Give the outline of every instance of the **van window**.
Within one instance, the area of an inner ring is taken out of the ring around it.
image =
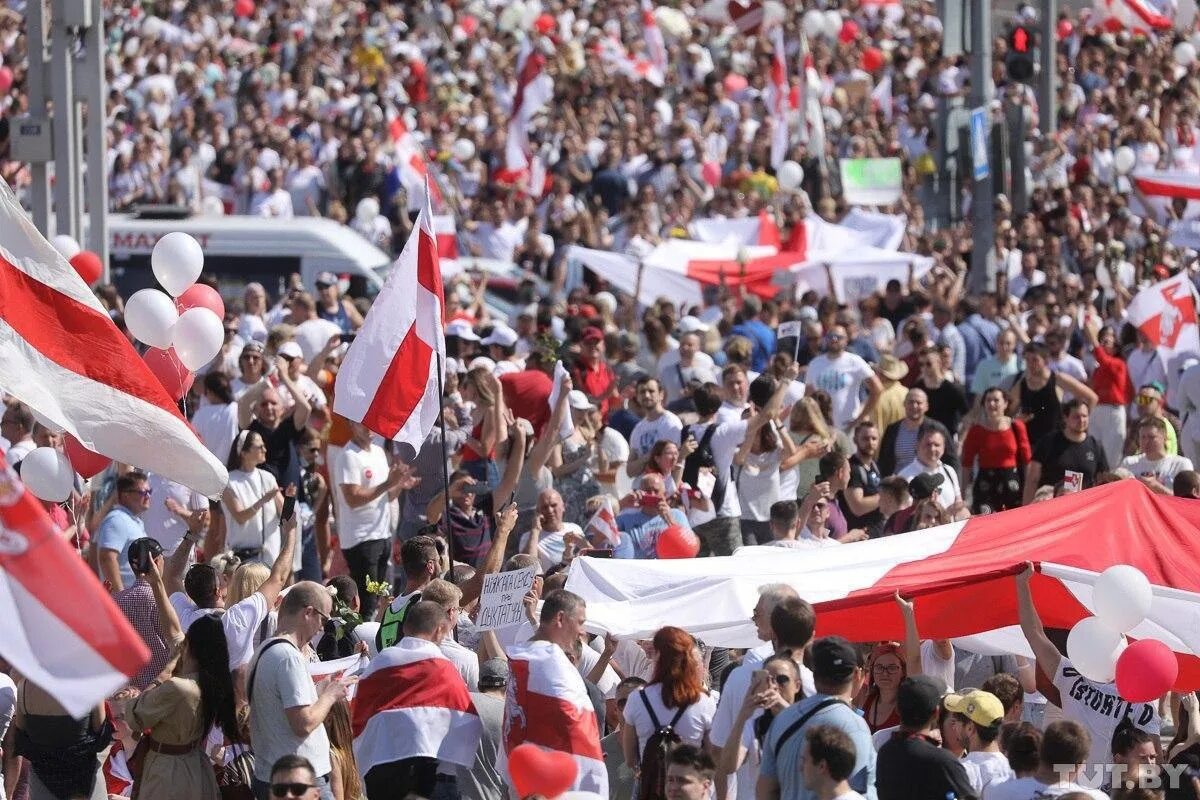
[[[278,256],[221,256],[205,255],[204,274],[214,276],[218,281],[220,293],[227,301],[241,297],[245,286],[252,282],[261,283],[272,300],[276,300],[286,292],[287,282],[290,275],[301,271],[301,261],[300,257]],[[124,256],[113,255],[111,260],[113,281],[122,296],[127,297],[139,289],[157,287],[151,266],[149,254],[133,254]]]

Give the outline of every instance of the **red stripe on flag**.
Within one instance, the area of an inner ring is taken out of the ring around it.
[[[115,669],[131,677],[150,660],[149,650],[96,578],[67,544],[37,499],[18,485],[23,494],[14,504],[0,508],[0,527],[7,529],[9,536],[19,536],[28,541],[28,549],[15,555],[7,549],[0,549],[0,568],[9,580],[19,584],[39,603]],[[47,665],[56,674],[68,671],[66,664]],[[30,641],[37,645],[39,632],[27,631]],[[6,478],[2,478],[4,492],[12,491]],[[21,624],[16,620],[4,620],[1,625]],[[0,470],[8,469],[0,457]]]
[[[413,376],[428,376],[430,361],[433,354],[432,348],[418,336],[416,324],[412,324],[388,368],[362,421],[367,428],[389,439],[393,438],[404,426],[425,394],[426,388],[424,381],[418,383],[411,380]]]
[[[1139,191],[1148,196],[1159,196],[1191,200],[1200,200],[1200,184],[1192,183],[1173,183],[1147,178],[1134,178]]]
[[[514,659],[509,662],[510,672],[510,692],[507,702],[510,707],[515,703],[520,710],[519,714],[506,713],[506,728],[505,732],[506,750],[510,752],[519,745],[527,742],[562,752],[603,761],[604,757],[600,746],[597,722],[593,710],[579,708],[565,700],[529,691],[529,661],[521,659]]]
[[[418,268],[417,277],[418,283],[439,298],[443,300],[443,291],[441,275],[439,264],[439,254],[437,242],[434,236],[422,229],[419,236],[418,247]]]
[[[352,731],[355,737],[360,736],[373,716],[383,711],[414,708],[436,708],[476,714],[472,701],[455,667],[447,660],[439,658],[425,658],[408,664],[384,668],[369,674],[359,682],[353,705]]]
[[[182,420],[182,416],[162,386],[108,316],[31,277],[4,259],[0,257],[0,316],[21,338],[45,357],[66,369],[157,406]],[[114,420],[115,424],[130,423],[134,420]]]

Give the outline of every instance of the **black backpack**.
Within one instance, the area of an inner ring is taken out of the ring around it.
[[[666,775],[669,757],[672,751],[681,743],[681,739],[675,731],[675,727],[687,709],[687,706],[680,707],[668,725],[661,725],[643,688],[639,694],[654,727],[654,731],[646,742],[641,759],[637,800],[666,800]]]
[[[728,475],[723,475],[718,471],[711,445],[711,439],[719,423],[712,421],[696,444],[698,448],[685,459],[682,477],[682,482],[696,489],[700,469],[706,467],[711,469],[716,480],[712,492],[711,499],[714,512],[719,512],[727,489]],[[686,441],[691,426],[685,426],[681,432],[680,443]]]

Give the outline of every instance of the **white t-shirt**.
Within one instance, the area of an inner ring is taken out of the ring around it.
[[[682,424],[678,416],[669,411],[664,411],[656,420],[644,418],[637,423],[632,432],[630,439],[630,444],[633,454],[640,458],[645,457],[658,441],[666,440],[679,443]]]
[[[565,548],[565,533],[575,533],[582,537],[584,533],[578,524],[563,521],[561,530],[553,532],[543,530],[539,535],[538,546],[538,556],[541,569],[545,572],[561,562]],[[526,532],[521,538],[519,546],[523,553],[529,539],[530,533]]]
[[[600,449],[603,453],[608,465],[609,469],[615,469],[615,481],[611,484],[600,483],[605,492],[618,499],[629,493],[630,479],[624,468],[630,457],[630,449],[629,444],[620,433],[609,427],[605,427],[600,438]],[[592,464],[593,470],[598,470],[599,465],[597,459],[593,456]]]
[[[910,480],[920,474],[941,474],[944,479],[938,488],[936,496],[943,509],[947,509],[961,498],[961,491],[956,471],[939,462],[935,467],[928,467],[921,463],[919,459],[915,459],[898,472],[897,476]]]
[[[229,457],[231,446],[239,431],[238,418],[238,408],[236,402],[227,404],[206,404],[198,407],[193,417],[192,423],[203,443],[216,458],[225,463]]]
[[[352,485],[371,490],[386,482],[390,470],[384,450],[372,442],[366,450],[352,442],[346,445],[338,461],[335,472],[339,541],[344,550],[367,541],[386,539],[390,537],[388,506],[389,498],[386,492],[371,501],[352,509],[345,499],[342,486]]]
[[[819,537],[813,534],[807,527],[802,527],[799,532],[797,542],[802,542],[804,545],[791,545],[794,547],[822,548],[841,545],[840,541],[829,536]]]
[[[714,475],[727,477],[727,485],[722,504],[717,511],[716,517],[727,518],[741,518],[741,509],[736,485],[730,476],[733,459],[746,436],[747,420],[738,420],[733,422],[697,424],[689,427],[689,431],[696,439],[697,443],[701,442],[710,425],[717,424],[717,428],[714,432],[709,442],[714,462]]]
[[[938,655],[933,640],[922,640],[920,647],[921,662],[923,674],[936,678],[941,681],[950,691],[955,691],[955,661],[953,653],[953,645],[950,659],[943,659]]]
[[[1122,467],[1129,470],[1135,477],[1153,474],[1161,482],[1169,488],[1172,484],[1175,477],[1179,472],[1193,469],[1193,464],[1187,457],[1167,454],[1162,458],[1157,460],[1151,460],[1142,454],[1125,457],[1121,463]]]
[[[1079,776],[1095,777],[1102,771],[1094,767],[1111,762],[1111,740],[1116,727],[1125,716],[1129,716],[1136,727],[1155,736],[1161,733],[1161,721],[1154,704],[1146,703],[1131,704],[1120,698],[1114,683],[1097,684],[1078,673],[1068,658],[1063,656],[1052,682],[1060,693],[1063,718],[1078,722],[1086,728],[1091,736],[1091,747],[1087,762],[1092,768]]]
[[[310,362],[325,346],[332,336],[342,334],[341,327],[335,323],[318,318],[307,320],[294,328],[293,338],[300,348],[305,362]]]
[[[274,500],[261,506],[245,523],[239,523],[235,520],[229,507],[222,501],[222,507],[227,525],[226,548],[232,550],[247,548],[257,548],[262,551],[256,560],[271,566],[278,556],[282,545],[279,513]],[[275,491],[278,487],[275,477],[264,469],[255,469],[248,472],[241,469],[230,471],[228,486],[243,508],[251,507],[266,493]],[[299,571],[302,552],[299,546],[294,548],[294,571]]]
[[[245,341],[256,341],[265,344],[268,334],[268,328],[262,317],[256,314],[243,313],[239,319],[238,335]]]
[[[1094,789],[1090,789],[1071,782],[1060,782],[1048,785],[1042,783],[1033,777],[1026,777],[988,786],[982,796],[982,800],[1040,800],[1058,797],[1071,792],[1081,792],[1097,800],[1109,800],[1107,795]]]
[[[679,709],[668,709],[662,702],[662,684],[652,684],[629,695],[624,712],[624,721],[635,728],[638,736],[638,753],[643,752],[647,741],[656,729],[641,696],[643,690],[659,724],[669,725]],[[674,728],[683,743],[699,747],[703,745],[706,735],[711,728],[717,704],[709,694],[701,694],[697,701],[687,708]]]
[[[469,691],[474,691],[478,690],[479,668],[479,661],[476,653],[460,644],[448,635],[439,645],[442,654],[453,663],[461,676]]]
[[[201,609],[184,593],[176,592],[170,596],[170,601],[179,619],[182,630],[185,634],[195,620],[208,614],[219,613],[227,641],[231,670],[249,663],[254,653],[256,636],[270,610],[267,605],[266,598],[260,592],[255,592],[222,612],[218,609]]]
[[[167,508],[166,503],[167,498],[173,499],[190,512],[208,509],[208,502],[204,496],[178,483],[169,480],[156,473],[149,476],[148,485],[152,492],[151,504],[141,518],[147,535],[157,540],[167,554],[175,551],[187,530],[187,524],[177,515]]]
[[[1007,758],[1003,753],[981,752],[969,752],[962,760],[969,779],[977,794],[981,794],[987,787],[1004,783],[1015,779],[1015,774],[1009,764]]]
[[[255,778],[264,781],[270,780],[271,766],[284,755],[295,754],[308,759],[318,777],[327,775],[331,770],[329,753],[330,747],[324,725],[318,725],[304,737],[296,736],[287,720],[286,709],[311,705],[317,701],[318,695],[306,661],[295,646],[288,642],[273,645],[266,649],[274,640],[263,644],[255,665],[250,718],[251,737],[254,744]]]
[[[716,414],[715,419],[716,423],[730,423],[739,421],[742,419],[748,404],[738,405],[727,400],[723,401]]]
[[[827,392],[832,400],[833,423],[836,427],[844,429],[861,413],[863,406],[861,395],[862,384],[874,373],[869,364],[859,356],[848,351],[843,351],[836,359],[824,354],[813,359],[808,366],[805,376],[805,386]]]

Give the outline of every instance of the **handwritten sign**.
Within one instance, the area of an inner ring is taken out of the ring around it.
[[[532,566],[519,570],[490,574],[485,577],[480,603],[480,608],[476,621],[476,628],[480,630],[494,630],[518,623],[526,618],[522,600],[532,587],[538,569]]]

